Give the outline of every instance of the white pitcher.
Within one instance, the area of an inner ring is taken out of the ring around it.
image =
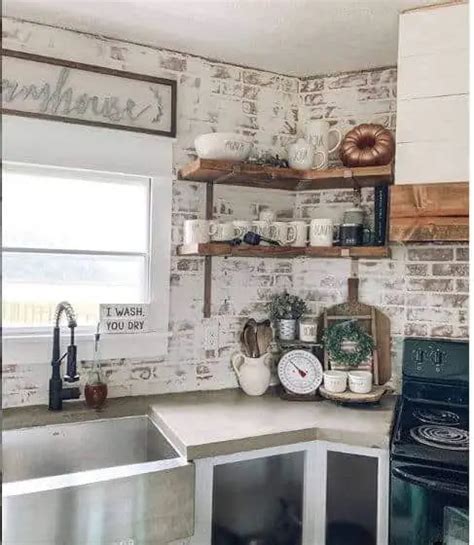
[[[313,169],[328,169],[328,160],[329,154],[336,150],[342,142],[342,134],[340,130],[336,128],[331,128],[329,122],[322,120],[312,120],[307,123],[305,129],[305,138],[314,147],[314,158]],[[336,144],[331,148],[329,148],[329,137],[330,133],[336,133],[338,137]]]
[[[258,358],[251,358],[246,356],[241,353],[235,353],[231,358],[232,365],[237,376],[242,389],[248,396],[259,396],[264,394],[270,385],[271,375],[270,366],[272,358],[271,354],[267,353]]]

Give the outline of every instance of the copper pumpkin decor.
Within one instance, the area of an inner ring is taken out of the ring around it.
[[[394,156],[395,150],[395,145],[392,133],[381,125],[377,124],[362,124],[357,126],[346,134],[340,148],[340,157],[344,165],[348,167],[361,167],[368,166],[385,165],[390,163]]]

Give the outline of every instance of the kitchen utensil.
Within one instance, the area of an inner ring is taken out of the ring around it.
[[[268,351],[271,343],[273,339],[273,333],[270,320],[266,320],[257,324],[257,341],[258,351],[261,356]]]
[[[278,376],[284,388],[291,393],[300,394],[313,394],[321,384],[323,376],[323,371],[322,366],[318,358],[308,351],[304,350],[291,350],[283,355],[278,364]]]
[[[252,144],[251,140],[244,136],[236,133],[217,132],[215,133],[209,133],[198,136],[195,140],[195,146],[198,156],[203,159],[225,160],[240,161],[245,161],[249,156],[252,148]]]
[[[245,234],[243,238],[243,242],[250,245],[259,245],[262,241],[267,243],[271,245],[280,246],[280,242],[262,236],[257,233],[253,232],[249,232]]]
[[[256,321],[252,318],[245,323],[244,328],[244,340],[248,350],[250,357],[255,358],[259,357],[260,355],[258,351],[257,339],[256,330]]]

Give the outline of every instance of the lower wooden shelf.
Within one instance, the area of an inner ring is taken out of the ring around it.
[[[208,243],[204,244],[183,245],[178,247],[178,255],[185,256],[218,256],[225,257],[229,256],[246,257],[281,257],[285,258],[292,257],[348,258],[361,258],[365,259],[382,258],[389,258],[391,255],[390,248],[386,246],[369,246],[347,247],[334,246],[330,247],[308,247],[274,246],[256,246],[246,245],[234,246],[224,243]]]

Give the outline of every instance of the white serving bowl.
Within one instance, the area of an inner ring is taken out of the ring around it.
[[[372,389],[372,373],[368,371],[350,371],[349,374],[349,388],[352,392],[356,393],[365,394],[370,393]]]
[[[195,140],[195,148],[199,158],[205,159],[243,161],[247,160],[250,154],[252,147],[252,143],[250,139],[242,135],[235,133],[216,132],[200,135]]]
[[[347,373],[343,371],[326,371],[324,374],[324,388],[329,392],[337,393],[341,393],[345,391],[347,387]]]

